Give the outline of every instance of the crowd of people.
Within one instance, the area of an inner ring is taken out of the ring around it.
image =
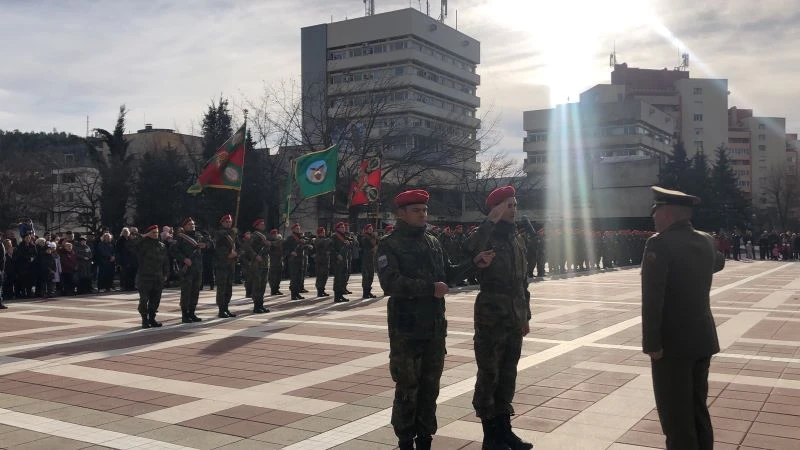
[[[746,230],[743,234],[738,228],[730,232],[724,231],[712,234],[717,241],[717,248],[729,259],[738,260],[742,259],[777,260],[800,260],[800,233],[788,231],[780,233],[775,230],[766,230],[755,236],[751,230]]]

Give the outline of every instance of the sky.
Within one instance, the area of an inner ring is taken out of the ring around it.
[[[85,136],[89,116],[89,127],[113,129],[120,104],[128,106],[128,131],[143,128],[144,123],[198,135],[202,114],[214,98],[229,97],[235,106],[260,99],[266,87],[300,80],[300,27],[364,16],[363,0],[0,0],[0,130],[63,131]],[[758,2],[738,0],[450,0],[447,24],[457,28],[481,42],[480,114],[488,117],[500,139],[492,150],[522,159],[522,112],[577,100],[580,92],[596,84],[610,82],[609,54],[615,48],[618,62],[641,68],[672,68],[680,64],[680,52],[689,52],[691,76],[729,79],[729,106],[754,109],[755,115],[787,117],[787,132],[800,132],[800,50],[800,13],[794,0],[765,0]],[[375,0],[376,14],[410,6],[425,9],[426,0]],[[439,16],[439,0],[430,0],[431,15]]]

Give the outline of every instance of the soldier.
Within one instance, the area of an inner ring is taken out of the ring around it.
[[[360,248],[362,252],[362,288],[363,292],[362,299],[377,298],[371,293],[375,270],[374,262],[375,260],[375,253],[377,249],[377,237],[371,224],[367,224],[365,228],[360,240]]]
[[[350,254],[351,246],[349,241],[346,236],[347,225],[343,222],[338,222],[335,227],[335,232],[332,238],[332,251],[331,251],[334,267],[334,302],[337,303],[350,301],[343,296],[348,292],[346,288],[350,267]]]
[[[283,271],[283,240],[277,229],[271,229],[269,236],[270,245],[269,250],[269,262],[268,279],[270,287],[271,295],[284,295],[279,289]]]
[[[229,304],[232,297],[232,288],[235,266],[238,255],[236,247],[236,243],[235,230],[232,229],[232,218],[230,214],[223,216],[220,220],[221,228],[217,231],[215,239],[215,278],[217,286],[216,301],[219,310],[218,317],[223,318],[235,317],[237,316],[229,311]]]
[[[142,318],[142,328],[160,327],[163,325],[155,319],[160,302],[164,283],[169,273],[169,267],[166,246],[159,239],[159,230],[158,225],[153,225],[147,228],[145,237],[136,243],[135,249],[140,263],[138,273],[139,303],[138,310]]]
[[[302,234],[302,229],[300,223],[295,223],[291,228],[292,234],[284,240],[284,252],[288,254],[287,262],[289,271],[291,300],[305,299],[300,294],[303,282],[303,265],[307,244]]]
[[[320,226],[317,230],[317,236],[314,240],[313,244],[315,255],[316,288],[318,297],[325,297],[330,295],[325,290],[330,270],[330,254],[332,243],[331,239],[326,236],[326,229]]]
[[[254,255],[252,249],[252,233],[249,231],[245,231],[241,238],[239,249],[239,261],[240,268],[238,269],[235,283],[241,283],[243,277],[243,283],[245,290],[245,297],[252,298],[252,283],[250,277],[250,270],[254,259]]]
[[[515,233],[515,222],[517,203],[514,186],[505,186],[493,190],[486,199],[486,206],[490,211],[487,218],[469,238],[465,246],[468,255],[478,255],[486,249],[493,249],[495,256],[493,264],[478,271],[480,290],[474,305],[474,349],[478,371],[473,400],[473,405],[482,424],[484,436],[483,449],[502,449],[525,450],[533,448],[532,444],[524,442],[511,430],[510,416],[514,414],[512,402],[514,396],[518,362],[521,354],[522,338],[529,333],[530,307],[530,293],[528,289],[526,253],[524,242]]]
[[[714,239],[706,233],[694,229],[691,223],[692,207],[700,203],[700,198],[677,191],[653,186],[655,200],[651,210],[657,234],[647,240],[643,256],[642,275],[642,320],[643,352],[650,356],[655,400],[667,449],[712,449],[714,442],[712,424],[707,406],[708,382],[710,358],[720,350],[714,319],[710,307],[710,290],[713,274],[724,267],[725,257],[717,251]]]
[[[491,263],[491,252],[483,252],[474,259],[455,266],[450,265],[437,239],[426,232],[428,192],[421,190],[400,192],[395,198],[397,226],[393,232],[383,237],[378,243],[377,260],[379,280],[383,291],[390,296],[388,303],[388,322],[390,345],[390,371],[396,387],[391,420],[401,450],[414,449],[414,440],[418,450],[431,448],[432,436],[437,431],[436,408],[440,379],[444,365],[446,328],[444,295],[448,293],[447,279],[463,277],[466,270],[474,263],[484,267]]]
[[[266,288],[268,272],[269,252],[271,243],[264,233],[265,229],[265,221],[262,219],[256,219],[253,224],[254,231],[252,232],[250,241],[251,261],[248,268],[247,279],[251,284],[251,292],[254,306],[253,313],[258,314],[270,312],[269,308],[264,308],[264,297]]]
[[[196,231],[194,220],[190,217],[184,220],[182,224],[183,231],[179,231],[171,249],[172,254],[179,266],[181,291],[180,302],[182,317],[182,323],[190,323],[203,321],[195,313],[202,284],[203,262],[202,251],[209,246],[204,240],[202,235]]]

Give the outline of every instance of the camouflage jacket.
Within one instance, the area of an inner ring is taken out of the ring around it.
[[[195,272],[202,272],[202,265],[203,261],[202,254],[202,249],[198,246],[203,240],[202,235],[196,231],[189,231],[177,234],[170,248],[170,253],[176,260],[179,267],[183,268],[184,264],[183,259],[190,259],[192,263],[189,269]]]
[[[321,267],[325,267],[329,266],[332,244],[331,238],[323,237],[318,237],[314,239],[313,243],[315,255],[315,264]]]
[[[350,241],[344,236],[337,232],[332,237],[332,248],[331,252],[334,260],[334,265],[338,262],[346,262],[351,256],[350,254],[352,249]],[[339,256],[343,257],[339,260]]]
[[[259,231],[255,231],[251,234],[250,245],[250,250],[252,254],[251,263],[252,266],[264,269],[268,267],[270,248],[271,243],[263,233]],[[260,261],[256,258],[260,256],[262,261]]]
[[[434,283],[453,281],[463,276],[473,265],[471,260],[467,260],[457,265],[451,265],[438,240],[421,228],[412,227],[402,221],[398,221],[394,231],[380,239],[377,250],[377,260],[379,281],[384,292],[391,297],[388,302],[388,324],[390,336],[402,336],[420,339],[429,339],[446,334],[445,307],[444,298],[434,298]]]
[[[520,237],[515,234],[514,224],[502,221],[495,224],[486,219],[470,237],[465,246],[469,255],[473,257],[482,251],[493,248],[496,256],[488,267],[476,270],[480,286],[480,292],[474,305],[474,319],[476,325],[501,326],[515,323],[520,327],[531,318],[530,305],[530,295],[526,273],[527,266],[525,245]]]
[[[140,280],[145,280],[152,281],[156,280],[160,281],[169,274],[169,261],[165,244],[156,239],[148,238],[142,238],[135,245],[135,250],[139,263],[137,275]]]
[[[270,267],[277,268],[275,269],[282,267],[283,251],[283,240],[280,235],[274,236],[270,235],[269,240],[270,244],[268,252],[269,256],[269,263]]]
[[[236,250],[236,240],[234,232],[230,229],[220,229],[216,232],[215,239],[215,258],[217,267],[222,267],[226,265],[233,267],[235,264],[235,259],[230,258],[229,256],[231,252]]]

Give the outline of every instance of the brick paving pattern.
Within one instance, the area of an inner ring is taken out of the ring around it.
[[[202,291],[198,313],[205,321],[181,325],[177,290],[165,290],[159,315],[164,328],[140,330],[136,294],[110,294],[12,303],[0,316],[0,447],[26,449],[134,448],[149,449],[392,449],[397,444],[389,423],[393,386],[388,369],[385,298],[333,305],[331,298],[290,301],[287,296],[268,297],[269,315],[250,315],[251,303],[236,285],[231,309],[239,314],[236,319],[216,319],[213,291]],[[633,449],[665,447],[652,396],[648,359],[640,352],[640,272],[637,268],[553,278],[533,284],[533,323],[520,360],[513,423],[519,434],[535,443],[537,449]],[[788,262],[732,262],[715,277],[711,299],[723,351],[712,360],[709,399],[717,449],[800,449],[800,289],[800,265]],[[480,449],[481,429],[471,405],[476,370],[472,348],[472,306],[476,291],[465,287],[447,295],[448,349],[438,412],[440,430],[434,441],[434,449]],[[361,296],[359,275],[349,281],[353,299]]]

